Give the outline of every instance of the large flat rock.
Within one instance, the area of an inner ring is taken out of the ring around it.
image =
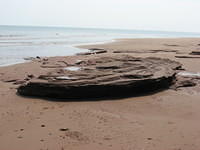
[[[83,61],[79,60],[74,66],[70,66],[66,68],[58,68],[52,71],[38,77],[33,78],[26,83],[22,85],[18,88],[18,93],[22,95],[29,96],[45,97],[60,98],[95,98],[112,97],[140,93],[144,93],[150,91],[169,87],[172,83],[172,80],[175,78],[176,70],[180,68],[181,64],[177,62],[167,59],[155,58],[151,57],[145,58],[136,58],[131,56],[125,55],[119,55],[121,56],[109,57],[101,57]]]

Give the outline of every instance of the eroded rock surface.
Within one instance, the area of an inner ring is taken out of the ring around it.
[[[167,59],[155,58],[151,57],[145,58],[136,58],[131,56],[125,55],[119,55],[121,56],[109,57],[101,57],[88,60],[81,61],[72,67],[79,68],[74,70],[65,68],[58,68],[52,71],[38,77],[34,77],[18,88],[18,93],[22,95],[31,96],[47,97],[60,98],[100,98],[113,96],[117,96],[138,94],[138,92],[145,92],[168,87],[172,84],[172,80],[175,78],[176,70],[181,68],[181,64],[177,62]]]

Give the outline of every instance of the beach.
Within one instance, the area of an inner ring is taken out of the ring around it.
[[[24,97],[16,94],[17,88],[27,77],[34,76],[38,76],[54,69],[55,66],[61,67],[67,64],[73,64],[80,60],[90,59],[102,56],[116,56],[124,54],[136,57],[152,57],[167,58],[181,63],[184,71],[195,73],[200,72],[199,64],[200,60],[197,55],[190,55],[194,51],[200,51],[200,38],[146,38],[142,39],[120,39],[110,43],[78,46],[80,48],[89,49],[93,48],[106,49],[107,53],[98,54],[65,56],[38,58],[28,62],[0,68],[0,150],[58,150],[86,150],[90,149],[95,150],[188,150],[196,150],[200,149],[200,131],[199,127],[200,121],[199,119],[200,115],[199,106],[200,88],[199,84],[192,87],[186,87],[175,89],[171,88],[162,91],[141,96],[115,99],[103,99],[98,101],[85,99],[81,101],[68,100],[66,101],[55,99],[48,99],[29,97]]]

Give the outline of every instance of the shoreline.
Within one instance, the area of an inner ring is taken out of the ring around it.
[[[93,48],[90,46],[94,45],[92,46],[102,45],[111,44],[117,42],[121,42],[129,40],[135,40],[139,39],[143,40],[154,39],[160,40],[159,39],[167,40],[165,39],[199,39],[200,37],[168,37],[170,38],[162,37],[154,38],[156,37],[149,38],[150,37],[146,38],[119,38],[106,41],[98,42],[94,42],[82,44],[81,43],[79,44],[75,44],[69,45],[69,47],[83,49],[81,50],[85,49],[86,50],[82,52],[88,52],[88,48]],[[7,67],[19,64],[22,64],[31,62],[33,60],[26,60],[26,58],[24,58],[22,62],[8,64],[0,65],[0,69],[2,67]],[[41,58],[46,58],[57,57],[74,56],[78,53],[80,52],[77,52],[71,55],[55,56],[41,56]],[[31,56],[30,58],[32,58]]]
[[[185,70],[189,72],[200,72],[199,63],[200,65],[200,58],[187,58],[188,56],[193,57],[190,53],[193,51],[200,51],[200,38],[172,38],[158,39],[146,38],[144,39],[124,39],[109,43],[77,46],[80,48],[101,48],[107,50],[107,53],[98,54],[50,57],[36,59],[30,62],[3,67],[0,67],[0,117],[1,121],[0,134],[0,149],[7,150],[19,150],[60,149],[83,150],[93,149],[98,150],[107,149],[111,150],[132,149],[143,150],[141,149],[156,150],[166,149],[171,150],[175,150],[179,149],[184,150],[195,150],[200,149],[200,131],[198,126],[200,123],[199,119],[200,115],[199,106],[200,88],[199,84],[193,87],[184,87],[177,90],[169,89],[156,93],[144,96],[124,98],[115,100],[109,99],[98,101],[89,101],[87,98],[82,101],[52,101],[47,99],[28,97],[23,97],[16,94],[16,89],[25,78],[30,75],[38,76],[58,67],[62,68],[69,64],[73,64],[79,60],[91,59],[101,56],[107,56],[130,55],[136,57],[155,57],[166,58],[180,62]],[[178,58],[174,56],[183,56],[186,58]]]

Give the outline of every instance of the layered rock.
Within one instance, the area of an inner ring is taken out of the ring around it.
[[[172,83],[172,80],[175,78],[176,70],[180,68],[181,64],[177,62],[167,59],[155,58],[151,57],[145,58],[136,58],[131,56],[125,55],[119,55],[121,56],[109,57],[103,57],[82,61],[77,62],[76,65],[61,69],[59,68],[38,77],[34,77],[25,84],[20,86],[18,89],[18,93],[22,95],[29,96],[49,97],[58,98],[95,98],[112,97],[132,95],[136,94],[150,91],[169,87]]]

